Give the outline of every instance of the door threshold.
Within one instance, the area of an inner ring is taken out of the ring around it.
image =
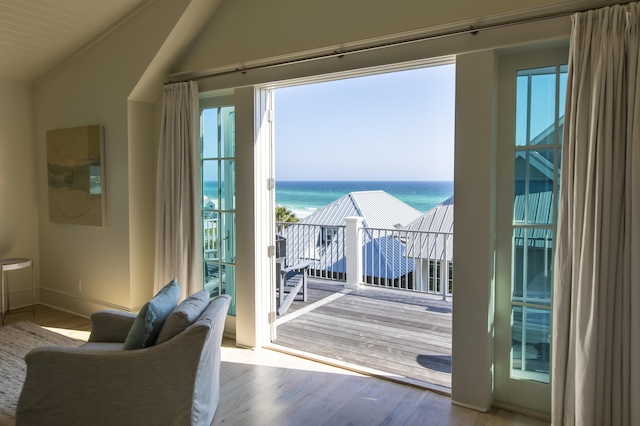
[[[344,361],[295,349],[272,343],[263,346],[263,348],[302,358],[351,371],[361,374],[415,387],[451,397],[451,389],[448,387],[432,383],[406,376],[400,375],[362,366]]]

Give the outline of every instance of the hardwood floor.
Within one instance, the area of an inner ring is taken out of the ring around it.
[[[449,397],[419,388],[359,374],[354,372],[269,350],[251,350],[235,347],[233,340],[225,338],[222,349],[221,382],[221,397],[213,424],[244,425],[461,425],[547,425],[547,422],[493,408],[489,413],[481,413],[451,404]],[[87,336],[90,329],[90,320],[38,304],[35,318],[28,309],[12,312],[7,318],[7,323],[26,320],[76,338]]]
[[[28,321],[72,338],[87,341],[91,327],[91,320],[73,314],[43,305],[37,305],[35,311],[35,316],[33,315],[31,307],[16,309],[9,312],[5,319],[5,324],[9,324],[21,321]]]

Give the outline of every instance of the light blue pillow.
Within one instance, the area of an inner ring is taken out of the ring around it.
[[[135,320],[128,334],[123,346],[125,350],[146,348],[154,345],[162,327],[167,318],[178,304],[179,296],[179,285],[176,279],[174,279],[164,287],[148,302],[143,306]]]
[[[207,291],[203,290],[193,294],[188,297],[177,306],[169,316],[162,327],[155,344],[159,344],[171,339],[185,330],[197,320],[209,304],[210,300],[210,296]]]

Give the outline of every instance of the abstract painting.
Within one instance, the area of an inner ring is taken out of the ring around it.
[[[49,206],[49,216],[50,222],[59,223],[98,226],[102,226],[105,222],[104,177],[104,132],[101,124],[81,127],[51,130],[46,132]]]

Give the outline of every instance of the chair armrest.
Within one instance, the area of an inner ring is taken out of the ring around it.
[[[88,340],[91,342],[114,342],[121,343],[125,341],[130,329],[138,315],[134,313],[109,310],[96,311],[91,316],[92,328],[90,336]]]
[[[292,271],[303,271],[305,270],[312,265],[313,261],[304,261],[281,269],[281,272],[285,274]]]

